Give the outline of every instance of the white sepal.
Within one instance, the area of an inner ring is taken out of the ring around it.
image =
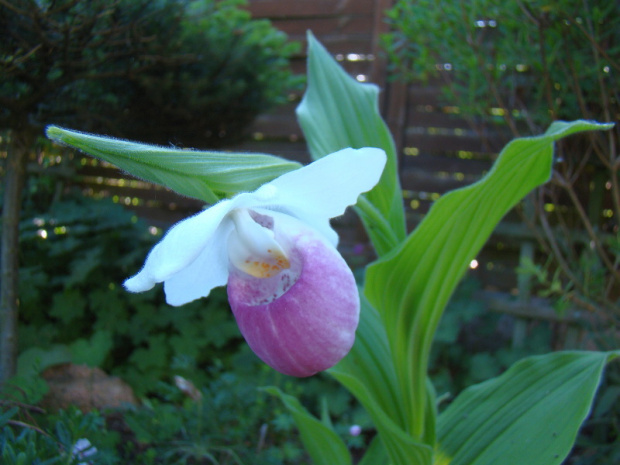
[[[359,195],[370,190],[378,183],[387,160],[387,156],[383,150],[376,148],[364,148],[358,149],[346,148],[322,158],[298,170],[289,172],[272,181],[268,186],[277,188],[277,197],[292,215],[304,220],[302,217],[327,219],[342,215],[348,206],[355,204]]]
[[[165,281],[181,270],[187,267],[198,258],[213,240],[217,229],[221,226],[222,221],[234,206],[233,202],[225,200],[202,212],[186,219],[173,226],[164,237],[152,250],[148,256],[142,269],[138,274],[126,280],[124,284],[127,290],[134,292],[142,292],[150,289],[157,283]]]

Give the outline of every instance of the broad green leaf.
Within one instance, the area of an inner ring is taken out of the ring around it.
[[[355,343],[349,354],[339,363],[328,372],[354,394],[370,415],[382,441],[384,452],[393,464],[407,463],[412,465],[431,464],[432,448],[413,439],[406,431],[407,420],[402,409],[403,396],[400,392],[387,338],[378,313],[361,294],[361,315]]]
[[[115,165],[134,176],[166,187],[182,195],[213,203],[224,197],[243,191],[252,191],[282,174],[299,168],[301,164],[274,156],[263,154],[184,150],[145,144],[88,134],[51,126],[46,131],[47,137],[57,142],[74,147],[90,155]]]
[[[309,32],[308,69],[308,87],[301,103],[297,108],[298,119],[308,143],[312,158],[317,159],[343,148],[379,147],[388,154],[388,161],[379,184],[370,192],[364,196],[368,201],[358,203],[358,209],[378,253],[382,255],[390,250],[405,238],[405,224],[401,193],[397,169],[397,160],[394,143],[387,127],[380,115],[378,107],[378,87],[371,84],[363,84],[350,77],[317,40]]]
[[[379,408],[401,427],[405,428],[406,422],[402,408],[402,395],[399,391],[396,374],[387,337],[377,310],[373,308],[364,295],[360,293],[361,312],[354,345],[348,355],[336,365],[327,371],[341,382],[345,377],[356,378],[376,401]]]
[[[78,339],[72,342],[69,347],[71,354],[73,363],[78,364],[84,364],[93,367],[101,367],[113,346],[113,337],[111,331],[102,330],[98,330],[88,339]]]
[[[560,464],[570,452],[580,426],[588,415],[606,363],[616,357],[620,356],[620,351],[610,353],[590,352],[559,352],[528,358],[517,363],[501,376],[468,388],[439,416],[438,425],[439,442],[436,465],[523,465],[551,465]]]
[[[309,413],[299,402],[295,397],[282,393],[277,387],[269,387],[261,389],[272,395],[279,397],[291,414],[300,432],[301,438],[306,450],[312,458],[314,465],[350,465],[352,461],[350,454],[346,446],[342,440],[332,429]]]
[[[45,349],[38,347],[32,347],[22,352],[19,356],[17,362],[17,375],[25,377],[30,377],[40,373],[49,367],[54,365],[71,362],[72,356],[69,348],[63,344],[56,344]]]
[[[384,447],[379,436],[375,436],[370,443],[358,465],[370,465],[385,464],[389,463],[389,459],[387,455]]]
[[[367,273],[365,292],[369,300],[379,312],[384,322],[395,366],[401,368],[397,371],[401,392],[410,394],[404,399],[403,408],[412,422],[409,429],[417,437],[429,436],[424,427],[433,423],[427,416],[434,414],[428,410],[426,376],[429,353],[435,330],[444,309],[458,282],[501,218],[532,189],[548,180],[550,176],[553,156],[553,141],[577,132],[612,127],[587,121],[578,121],[570,123],[555,122],[544,135],[513,140],[503,149],[490,172],[480,181],[470,186],[446,194],[437,201],[417,228],[397,250],[369,267]]]

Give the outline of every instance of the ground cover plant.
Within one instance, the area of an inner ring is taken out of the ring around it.
[[[431,348],[443,311],[468,266],[503,215],[535,187],[547,182],[551,173],[555,141],[581,132],[610,129],[611,125],[582,120],[552,123],[543,134],[514,140],[501,151],[492,170],[479,182],[441,197],[415,231],[406,233],[393,141],[377,110],[377,87],[352,80],[314,38],[310,35],[308,87],[297,113],[315,162],[304,167],[268,155],[181,151],[106,138],[55,127],[47,128],[48,137],[103,159],[144,178],[179,190],[214,206],[176,225],[150,252],[143,267],[124,283],[128,290],[142,293],[163,282],[168,303],[176,306],[206,296],[215,287],[228,283],[228,297],[241,331],[253,351],[268,364],[285,373],[306,376],[325,369],[360,401],[377,432],[359,463],[426,464],[513,463],[560,464],[568,454],[590,409],[605,366],[620,352],[555,352],[519,360],[503,374],[465,389],[439,412],[437,393],[428,376]],[[379,258],[368,267],[357,298],[333,248],[337,239],[327,220],[354,203]],[[309,414],[296,397],[275,386],[264,390],[282,401],[292,415],[309,456],[317,464],[350,464],[354,458],[325,413],[320,420]],[[351,332],[356,326],[356,309],[360,318],[352,348]],[[333,290],[334,276],[344,288]],[[312,343],[313,334],[321,343]]]

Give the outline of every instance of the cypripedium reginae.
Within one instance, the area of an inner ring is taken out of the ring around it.
[[[264,362],[284,374],[301,377],[309,376],[333,366],[348,353],[353,344],[358,323],[360,305],[357,287],[352,272],[336,249],[338,236],[329,223],[329,219],[343,214],[347,206],[355,204],[359,195],[373,188],[379,180],[386,161],[385,152],[375,148],[352,149],[348,148],[329,155],[302,168],[282,175],[251,193],[241,193],[230,199],[223,200],[202,212],[175,225],[151,251],[142,270],[124,283],[131,292],[142,292],[150,289],[157,283],[163,282],[168,304],[177,306],[208,295],[213,288],[227,284],[229,302],[241,332],[251,348]]]

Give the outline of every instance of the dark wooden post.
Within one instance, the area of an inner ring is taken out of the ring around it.
[[[22,200],[22,192],[24,184],[27,159],[31,138],[12,130],[9,136],[8,148],[3,182],[4,187],[0,268],[0,386],[16,373],[17,345],[17,321],[19,301],[18,294],[19,246],[19,225]]]

